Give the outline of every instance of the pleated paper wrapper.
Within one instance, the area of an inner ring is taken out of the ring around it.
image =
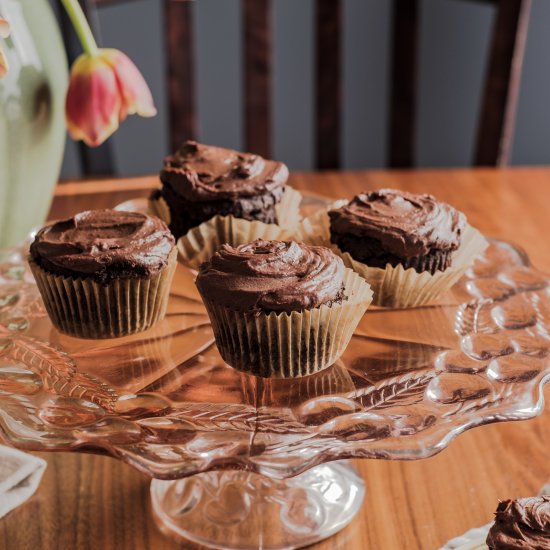
[[[192,229],[185,235],[178,240],[177,246],[179,254],[179,261],[190,268],[198,270],[201,264],[210,259],[215,252],[225,243],[229,244],[234,247],[259,239],[272,240],[280,238],[283,231],[278,225],[265,223],[257,221],[249,221],[229,216],[217,216]]]
[[[149,198],[148,203],[148,207],[149,213],[156,216],[165,222],[168,227],[171,222],[170,210],[165,200],[162,196],[159,196],[155,198]]]
[[[287,185],[281,201],[276,207],[277,212],[278,224],[268,224],[258,221],[249,221],[231,216],[216,216],[196,227],[192,228],[178,240],[179,261],[193,269],[198,269],[201,263],[208,260],[223,244],[238,246],[260,238],[268,240],[279,238],[284,230],[289,231],[300,222],[300,205],[302,198],[301,193]],[[160,197],[149,201],[150,212],[159,217],[168,224],[170,223],[170,210],[164,199]]]
[[[167,265],[155,276],[150,278],[124,278],[116,279],[105,285],[86,278],[76,278],[50,274],[30,259],[29,263],[49,316],[55,327],[63,333],[80,338],[94,339],[117,338],[145,330],[153,326],[165,316],[172,278],[175,270],[177,253],[175,248],[170,254]]]
[[[462,535],[449,540],[445,545],[440,548],[440,550],[489,550],[486,540],[490,529],[494,523],[489,523],[481,527],[471,529]]]
[[[302,199],[302,194],[291,186],[286,185],[284,193],[279,204],[276,205],[277,217],[278,222],[277,225],[284,229],[291,229],[297,225],[301,220],[300,211],[300,206]]]
[[[367,282],[351,270],[346,268],[344,276],[344,293],[347,299],[338,304],[324,305],[314,309],[284,313],[265,313],[255,314],[235,311],[228,307],[213,303],[203,296],[211,321],[219,352],[226,363],[241,371],[263,377],[286,378],[306,376],[322,370],[335,363],[347,346],[356,327],[372,300],[372,292]]]
[[[330,222],[328,211],[345,205],[348,201],[337,201],[326,209],[303,220],[294,230],[285,233],[284,238],[291,237],[300,242],[331,247],[343,260],[345,265],[366,279],[369,283],[374,293],[373,303],[378,306],[401,308],[417,307],[434,301],[455,284],[472,264],[476,257],[486,249],[488,242],[479,231],[468,225],[463,233],[460,247],[453,255],[451,266],[444,271],[438,271],[433,275],[428,272],[418,273],[414,268],[404,269],[402,265],[392,266],[388,264],[385,269],[372,267],[353,259],[349,253],[343,252],[334,244],[330,242]]]
[[[483,539],[475,540],[466,542],[462,545],[454,547],[454,550],[489,550],[489,548]]]

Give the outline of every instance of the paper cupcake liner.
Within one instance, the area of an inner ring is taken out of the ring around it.
[[[177,243],[179,261],[193,269],[198,269],[202,263],[210,259],[215,252],[225,243],[229,244],[234,247],[259,239],[270,240],[279,239],[284,230],[277,225],[254,221],[250,221],[230,216],[217,216],[191,229],[188,233],[180,238]]]
[[[378,257],[376,261],[370,262],[368,255],[363,259],[357,258],[355,260],[364,263],[372,263],[371,267],[384,268],[389,264],[401,264],[405,270],[412,268],[419,272],[428,272],[432,274],[447,269],[450,265],[453,257],[454,251],[436,251],[422,256],[418,256],[402,260],[396,257],[389,259],[387,255],[384,261]],[[355,254],[356,247],[367,249],[371,250],[373,245],[379,248],[380,244],[373,240],[366,239],[354,238],[353,241],[348,241],[345,237],[337,239],[333,244],[342,250],[354,249],[353,257],[361,254]]]
[[[301,219],[300,212],[300,206],[302,199],[302,194],[291,186],[285,185],[285,191],[280,202],[275,207],[277,214],[278,226],[289,230],[297,226]]]
[[[156,198],[149,197],[148,202],[148,207],[149,213],[156,216],[165,222],[167,226],[170,226],[171,220],[170,210],[168,205],[164,198],[159,194]]]
[[[151,327],[164,317],[166,311],[172,278],[175,270],[177,253],[174,248],[169,257],[167,266],[152,278],[123,278],[114,280],[105,285],[86,278],[76,278],[50,274],[30,259],[29,263],[49,316],[55,327],[63,333],[76,337],[92,339],[117,338],[145,330]]]
[[[489,550],[486,541],[489,531],[494,524],[493,520],[483,526],[470,529],[462,535],[461,535],[450,540],[438,550]],[[550,481],[537,493],[540,495],[550,495]]]
[[[461,245],[453,255],[451,266],[444,271],[438,271],[433,275],[428,272],[419,273],[412,268],[406,269],[401,265],[394,267],[388,264],[385,269],[371,267],[361,262],[354,260],[350,254],[342,251],[330,241],[330,220],[327,211],[344,206],[348,201],[337,201],[325,210],[317,213],[301,222],[293,231],[285,233],[285,237],[291,237],[303,243],[327,246],[334,250],[343,260],[345,265],[353,270],[368,281],[374,293],[373,303],[378,306],[401,308],[415,307],[424,305],[435,300],[454,285],[462,276],[477,256],[484,251],[489,244],[480,232],[468,225],[463,233]]]
[[[300,207],[302,196],[300,192],[287,185],[281,200],[275,207],[278,221],[277,226],[287,229],[291,229],[299,223],[301,218],[300,213]],[[164,198],[160,195],[153,197],[149,197],[148,202],[149,213],[158,217],[164,221],[168,225],[170,225],[171,219],[170,209]]]
[[[490,550],[486,543],[484,538],[478,538],[480,539],[468,541],[464,543],[459,546],[454,547],[454,550]]]
[[[300,205],[302,198],[301,193],[287,185],[281,201],[276,207],[279,224],[268,224],[258,221],[251,221],[231,216],[216,216],[196,227],[192,228],[178,240],[179,261],[192,269],[198,269],[201,263],[207,260],[225,243],[235,246],[247,243],[259,238],[268,240],[280,238],[284,230],[289,231],[296,227],[300,220]],[[149,200],[149,211],[170,225],[170,210],[165,200],[161,196]]]
[[[262,377],[289,378],[309,375],[319,371],[333,364],[340,356],[348,345],[356,327],[372,299],[372,292],[367,282],[351,270],[346,268],[344,278],[344,292],[347,297],[342,303],[322,306],[313,309],[289,313],[261,313],[257,315],[235,311],[227,307],[216,304],[203,297],[212,325],[218,349],[224,361],[238,370]]]

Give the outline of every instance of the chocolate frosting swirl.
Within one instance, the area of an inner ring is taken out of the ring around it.
[[[44,227],[37,234],[30,248],[31,257],[47,271],[66,276],[91,277],[100,282],[107,282],[112,279],[122,277],[145,277],[154,275],[167,264],[168,257],[175,244],[174,239],[164,222],[157,218],[142,213],[111,210],[95,210],[82,212],[71,218],[55,222]]]
[[[500,502],[495,513],[495,522],[489,532],[486,542],[491,550],[547,550],[550,546],[550,496],[540,496]]]
[[[209,300],[235,310],[256,312],[261,311],[289,312],[315,308],[323,304],[343,299],[343,284],[344,266],[342,260],[327,248],[318,246],[308,246],[294,242],[268,241],[259,239],[251,243],[234,248],[226,244],[209,260],[201,266],[196,283],[202,295]]]
[[[466,218],[463,214],[447,204],[436,200],[433,196],[425,194],[418,195],[391,189],[382,189],[377,191],[367,192],[358,195],[346,206],[329,212],[331,230],[338,234],[349,234],[359,237],[377,239],[386,252],[402,258],[410,258],[425,255],[434,250],[447,251],[456,250],[460,244],[460,237],[466,226]]]
[[[164,168],[161,172],[161,180],[171,185],[178,194],[189,201],[208,201],[248,197],[269,192],[281,197],[284,191],[284,185],[289,175],[287,167],[282,163],[264,159],[258,155],[243,153],[224,148],[204,145],[193,141],[186,141],[175,154],[166,158]]]

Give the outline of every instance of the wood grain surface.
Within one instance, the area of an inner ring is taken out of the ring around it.
[[[549,409],[536,419],[505,424],[493,424],[464,433],[436,457],[415,462],[355,461],[367,485],[367,495],[361,512],[350,525],[336,536],[312,547],[318,550],[436,550],[449,539],[490,520],[499,499],[533,495],[550,479],[550,413]],[[194,547],[175,544],[157,531],[150,514],[148,478],[114,459],[91,455],[38,453],[48,461],[48,467],[39,490],[30,501],[0,521],[0,548],[13,550],[104,549],[152,549],[159,550]],[[417,192],[430,192],[464,210],[472,224],[488,235],[510,240],[522,246],[538,268],[550,273],[550,248],[547,241],[550,228],[550,169],[475,170],[395,172],[359,172],[292,174],[292,186],[335,197],[350,197],[361,190],[391,186]],[[157,180],[151,177],[126,180],[107,180],[100,182],[72,182],[60,185],[52,210],[53,217],[72,214],[86,208],[111,206],[130,197],[145,196]]]

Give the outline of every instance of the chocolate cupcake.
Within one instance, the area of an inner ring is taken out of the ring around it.
[[[479,232],[467,225],[465,216],[449,205],[438,201],[430,195],[419,195],[388,189],[359,194],[351,202],[339,201],[330,207],[300,224],[295,233],[296,238],[305,242],[330,246],[343,258],[345,264],[367,279],[373,288],[375,304],[392,307],[408,307],[419,306],[434,300],[455,283],[487,244]]]
[[[495,513],[494,524],[472,529],[463,535],[448,542],[443,548],[457,550],[548,550],[550,546],[550,496],[538,496],[500,502]]]
[[[258,155],[186,141],[176,153],[166,158],[164,167],[160,175],[162,187],[153,193],[150,203],[153,211],[168,223],[171,231],[177,239],[196,229],[189,237],[190,243],[184,243],[180,248],[184,260],[201,252],[203,247],[196,250],[192,247],[195,241],[208,243],[214,238],[216,242],[211,254],[224,243],[235,245],[250,241],[259,236],[266,236],[263,229],[265,225],[289,227],[298,223],[300,194],[287,185],[288,169],[283,163],[264,159]]]
[[[344,267],[342,260],[325,247],[309,246],[291,242],[257,240],[234,248],[226,244],[201,266],[196,283],[209,313],[220,354],[227,363],[240,370],[261,376],[285,378],[308,375],[326,368],[336,361],[345,349],[356,327],[372,298],[369,285],[352,271]]]
[[[513,500],[508,500],[500,502],[495,513],[495,521],[489,532],[486,541],[489,550],[546,550],[550,548],[550,496],[540,496]]]
[[[51,223],[38,232],[30,248],[29,262],[47,311],[55,327],[69,335],[85,338],[115,338],[148,329],[164,317],[172,278],[175,268],[176,252],[174,239],[164,222],[157,218],[140,213],[111,210],[97,210],[79,213],[72,218]]]
[[[438,201],[431,195],[419,195],[388,189],[383,189],[378,191],[368,192],[358,195],[349,203],[337,209],[329,211],[331,242],[337,245],[340,250],[349,253],[355,260],[371,266],[385,269],[388,264],[394,267],[401,264],[405,270],[411,268],[420,273],[426,271],[433,274],[437,271],[443,271],[450,266],[452,253],[459,248],[466,225],[466,216],[449,205]]]

